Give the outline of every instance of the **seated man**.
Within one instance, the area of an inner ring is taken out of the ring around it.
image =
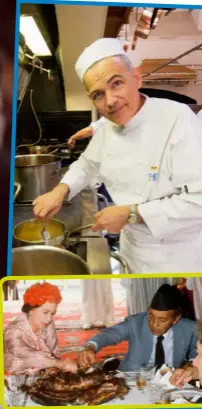
[[[178,369],[175,371],[170,379],[170,382],[178,387],[182,387],[185,383],[190,382],[190,381],[195,379],[199,379],[201,384],[202,384],[202,321],[198,321],[197,324],[197,332],[196,330],[198,340],[197,347],[197,355],[193,361],[191,366],[185,366],[184,368]]]
[[[123,341],[128,341],[128,350],[125,357],[118,368],[122,371],[132,371],[142,364],[150,363],[155,365],[158,370],[164,363],[171,367],[179,368],[185,365],[189,365],[189,361],[194,359],[196,355],[196,350],[197,338],[195,334],[195,322],[188,319],[182,318],[182,312],[180,306],[180,294],[179,290],[168,284],[163,284],[155,294],[147,312],[128,316],[124,321],[110,328],[106,329],[94,337],[85,344],[84,348],[79,357],[81,367],[87,367],[93,364],[96,359],[96,353],[103,348],[110,345],[118,344]]]

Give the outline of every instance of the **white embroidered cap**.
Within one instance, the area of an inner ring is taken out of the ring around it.
[[[127,55],[123,48],[123,44],[118,39],[112,38],[103,38],[96,41],[86,48],[84,50],[77,60],[75,64],[75,70],[82,82],[84,75],[91,66],[95,63],[103,59],[111,56],[120,55]],[[140,66],[140,61],[138,58],[135,66]]]

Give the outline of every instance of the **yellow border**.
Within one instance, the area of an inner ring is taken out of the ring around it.
[[[202,273],[175,273],[169,274],[161,273],[156,274],[133,274],[127,275],[121,274],[111,275],[72,275],[66,276],[62,275],[54,276],[7,276],[0,280],[0,327],[2,330],[0,337],[0,354],[3,358],[2,361],[2,365],[0,365],[0,401],[1,405],[5,408],[17,408],[5,405],[4,396],[4,366],[3,364],[4,360],[3,337],[3,291],[2,284],[7,281],[14,280],[20,281],[23,280],[42,280],[46,279],[50,281],[54,280],[67,279],[65,280],[72,279],[96,279],[131,278],[155,278],[162,277],[166,278],[177,277],[199,277],[199,274],[202,276]],[[195,408],[202,408],[202,404],[186,405],[175,405],[169,404],[165,405],[153,404],[134,404],[112,405],[102,405],[102,406],[106,408],[114,409],[121,408],[119,409],[140,408],[187,408],[191,409],[191,407]],[[67,407],[74,409],[78,407],[78,409],[98,409],[101,405],[95,406],[82,406],[69,406]],[[66,409],[67,406],[43,406],[46,408],[52,408],[56,409],[60,408]],[[29,408],[36,409],[36,406],[29,406]],[[19,407],[20,409],[24,409],[24,407]]]

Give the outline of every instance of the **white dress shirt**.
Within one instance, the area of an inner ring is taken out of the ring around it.
[[[163,333],[164,338],[162,342],[163,347],[165,356],[165,364],[170,367],[174,366],[173,365],[173,331],[172,326],[164,335]],[[157,336],[153,336],[153,345],[151,357],[149,363],[154,364],[155,364],[155,356],[156,350]]]

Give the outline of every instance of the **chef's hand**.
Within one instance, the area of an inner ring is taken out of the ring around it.
[[[59,211],[62,206],[63,201],[65,197],[69,191],[69,187],[67,185],[60,183],[62,184],[57,185],[53,190],[45,194],[40,196],[34,200],[33,205],[33,210],[35,217],[43,219],[50,218],[56,215]]]
[[[75,140],[74,136],[75,135],[71,136],[67,142],[67,144],[70,149],[74,149],[76,145],[76,138]]]
[[[79,366],[82,368],[88,368],[93,364],[95,363],[96,357],[96,352],[93,346],[91,345],[87,346],[86,347],[79,355]]]
[[[185,383],[190,382],[192,379],[197,378],[198,374],[198,369],[192,366],[187,366],[189,367],[178,369],[176,369],[169,380],[170,383],[178,387],[182,387]]]
[[[60,370],[65,371],[63,372],[67,372],[76,373],[77,371],[77,365],[73,360],[69,359],[64,359],[66,360],[60,360]]]
[[[110,233],[115,233],[113,234],[119,233],[122,228],[128,223],[128,219],[130,211],[130,206],[128,205],[124,205],[126,206],[111,206],[102,210],[102,211],[97,212],[95,216],[95,220],[94,224],[92,228],[93,231],[102,230],[106,230]],[[138,222],[141,223],[145,223],[139,214],[139,218]]]

